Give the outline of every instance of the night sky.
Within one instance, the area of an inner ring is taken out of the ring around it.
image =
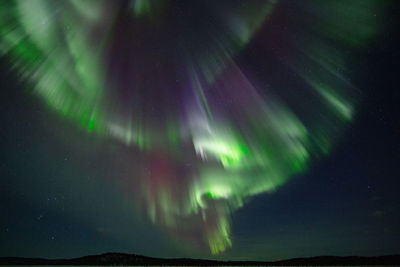
[[[270,260],[327,255],[351,255],[370,256],[400,253],[400,165],[399,72],[400,44],[395,20],[399,15],[399,5],[394,1],[363,0],[251,1],[87,1],[15,0],[0,3],[0,215],[0,256],[67,258],[109,252],[132,253],[155,257],[186,257],[237,260]]]

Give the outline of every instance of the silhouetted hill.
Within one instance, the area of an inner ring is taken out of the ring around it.
[[[181,258],[177,259],[169,259],[155,258],[132,254],[112,253],[105,253],[107,254],[94,255],[71,259],[51,259],[29,258],[4,257],[0,259],[0,265],[107,265],[161,265],[190,266],[214,265],[215,266],[235,266],[266,266],[270,265],[277,266],[319,266],[323,265],[327,266],[376,265],[385,265],[400,266],[400,255],[395,255],[371,257],[363,257],[351,256],[347,257],[325,256],[306,258],[298,258],[272,262],[246,261],[219,261]]]

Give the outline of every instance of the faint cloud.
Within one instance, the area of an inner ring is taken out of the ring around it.
[[[381,217],[385,215],[386,215],[386,211],[382,210],[377,210],[375,211],[374,211],[372,215],[375,217]]]

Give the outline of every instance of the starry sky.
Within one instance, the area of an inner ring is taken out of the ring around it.
[[[308,0],[301,3],[289,0],[215,1],[85,1],[15,0],[0,4],[0,125],[0,256],[66,258],[108,252],[133,253],[156,257],[187,257],[241,260],[272,260],[323,255],[386,255],[400,252],[399,142],[398,93],[398,39],[394,23],[400,7],[394,1],[360,0],[319,1]]]

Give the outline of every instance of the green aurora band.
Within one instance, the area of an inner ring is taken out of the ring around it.
[[[10,65],[22,78],[30,81],[34,91],[51,109],[90,134],[122,143],[146,158],[157,158],[146,162],[153,174],[134,170],[135,183],[139,184],[141,197],[134,204],[144,200],[146,212],[151,221],[176,234],[182,228],[204,233],[204,243],[208,245],[212,254],[218,254],[232,246],[230,223],[231,214],[255,195],[273,191],[284,184],[294,175],[305,171],[311,160],[328,153],[346,123],[353,118],[357,95],[349,80],[345,77],[346,59],[343,49],[359,49],[378,33],[379,25],[374,14],[383,8],[381,2],[376,0],[355,0],[297,1],[298,13],[312,21],[313,28],[297,30],[300,38],[288,39],[290,51],[283,57],[292,70],[307,84],[307,94],[316,102],[315,107],[305,103],[304,112],[313,116],[303,116],[277,93],[280,89],[269,88],[267,96],[263,93],[265,89],[257,78],[249,78],[246,69],[234,61],[252,42],[279,9],[284,8],[285,1],[270,0],[249,2],[242,6],[243,1],[213,3],[209,1],[204,2],[205,9],[213,13],[222,27],[203,31],[198,39],[192,37],[195,33],[188,34],[189,43],[182,52],[181,68],[185,79],[184,100],[177,108],[165,109],[161,120],[153,119],[140,104],[153,101],[140,94],[125,109],[115,95],[118,85],[110,82],[109,57],[117,21],[120,17],[120,1],[94,1],[10,0],[0,2],[0,52],[10,60]],[[158,27],[163,24],[163,16],[171,5],[171,1],[132,0],[127,7],[130,11],[125,15],[135,24]],[[192,171],[182,174],[181,167],[190,161]],[[173,99],[177,94],[169,87],[166,98]],[[146,70],[132,70],[139,77],[145,75]],[[203,45],[197,40],[204,40],[207,35],[210,40]],[[136,87],[129,85],[129,90],[140,90]],[[296,95],[296,87],[290,91]]]

